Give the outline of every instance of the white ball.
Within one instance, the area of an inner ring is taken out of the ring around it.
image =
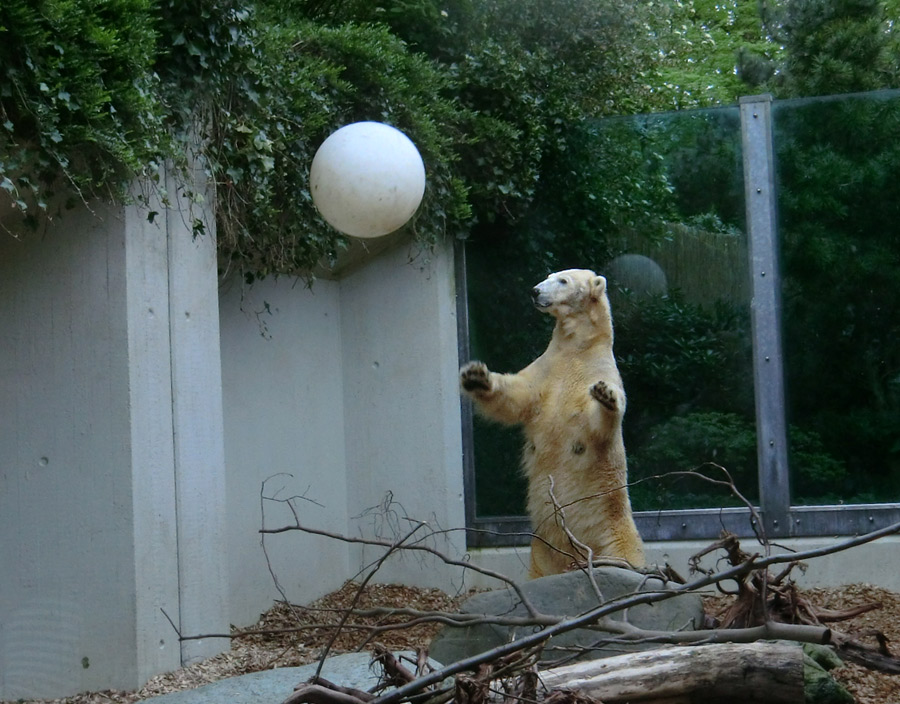
[[[417,148],[404,133],[386,124],[375,122],[358,122],[340,128],[326,139],[317,151],[310,168],[310,189],[313,201],[324,219],[336,229],[349,236],[365,238],[382,236],[399,229],[412,217],[422,200],[425,186],[425,168]]]

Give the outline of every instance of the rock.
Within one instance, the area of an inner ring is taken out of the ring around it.
[[[303,666],[268,670],[225,679],[191,690],[176,692],[144,700],[156,704],[252,704],[280,704],[293,693],[295,686],[308,680],[316,672],[317,662]],[[348,653],[327,659],[321,675],[333,683],[348,687],[367,690],[377,685],[381,670],[380,666],[369,667],[372,657],[370,653]],[[405,653],[414,658],[415,654]]]
[[[598,606],[598,600],[587,575],[579,570],[568,573],[544,577],[523,583],[523,592],[537,610],[550,615],[577,616]],[[477,625],[463,628],[445,627],[431,643],[429,655],[439,661],[448,664],[485,651],[533,632],[531,627],[514,632],[508,627],[493,625]],[[703,627],[703,610],[701,598],[696,594],[686,593],[661,602],[633,607],[628,610],[628,621],[638,627],[655,630],[672,630]],[[640,591],[656,591],[664,587],[663,580],[616,567],[594,568],[595,578],[605,600]],[[465,602],[460,609],[461,613],[468,613],[525,617],[527,613],[513,590],[506,588],[477,594]],[[544,651],[544,659],[554,659],[569,654],[559,648],[575,646],[590,646],[608,635],[597,631],[578,629],[553,638]],[[617,644],[610,649],[596,650],[586,658],[604,657],[620,653],[624,650],[635,650],[654,646],[637,644],[625,646]],[[612,617],[620,621],[624,614],[618,613]]]

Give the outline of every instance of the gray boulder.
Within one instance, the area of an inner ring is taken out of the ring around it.
[[[295,686],[305,682],[316,673],[317,662],[304,666],[282,668],[251,673],[222,680],[194,689],[157,696],[142,701],[159,704],[280,704],[293,693]],[[368,653],[349,653],[331,657],[326,660],[321,676],[336,684],[366,690],[378,685],[381,670],[380,666],[371,666],[372,655]],[[415,653],[407,652],[408,657],[415,658]]]
[[[544,614],[575,617],[597,607],[600,603],[587,575],[580,570],[546,577],[523,583],[523,592],[537,610]],[[429,655],[440,662],[447,664],[472,656],[534,632],[534,627],[518,628],[486,624],[459,628],[445,627],[431,643]],[[685,593],[658,603],[639,605],[628,609],[627,619],[632,625],[649,630],[672,630],[701,628],[703,621],[703,609],[700,595]],[[594,568],[595,579],[605,601],[640,591],[656,591],[670,587],[663,580],[616,567]],[[527,612],[513,590],[505,588],[474,595],[461,606],[460,613],[525,617]],[[543,651],[543,659],[554,660],[570,654],[573,648],[590,647],[611,634],[585,629],[577,629],[552,638]],[[583,654],[581,658],[599,658],[653,646],[637,644],[614,644]],[[625,615],[620,611],[611,617],[621,621]]]

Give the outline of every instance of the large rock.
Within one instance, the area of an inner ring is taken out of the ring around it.
[[[545,614],[574,617],[598,607],[598,599],[587,575],[580,570],[567,573],[549,576],[523,583],[523,592],[537,610]],[[534,627],[516,629],[504,626],[484,624],[461,628],[445,627],[431,643],[429,655],[438,661],[447,664],[472,656],[534,632]],[[701,628],[703,621],[703,610],[700,595],[686,593],[660,602],[628,608],[627,619],[634,626],[654,630],[671,630]],[[658,591],[667,586],[661,579],[614,567],[594,568],[595,579],[605,601],[638,591]],[[463,613],[523,617],[528,614],[513,590],[505,588],[477,594],[465,602],[459,610]],[[544,651],[544,659],[555,659],[569,654],[564,648],[591,646],[610,634],[586,629],[577,629],[551,639]],[[582,656],[588,658],[604,657],[649,646],[616,644]],[[624,615],[620,612],[611,617],[620,621]]]
[[[304,666],[273,669],[224,679],[195,689],[171,693],[143,700],[155,704],[280,704],[293,693],[295,686],[306,681],[315,674],[318,664],[312,663]],[[336,684],[366,690],[379,684],[381,668],[371,666],[372,655],[368,653],[349,653],[331,657],[326,660],[321,676]],[[410,657],[415,658],[415,653],[405,652]]]

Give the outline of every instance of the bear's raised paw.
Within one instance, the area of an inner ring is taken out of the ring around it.
[[[610,411],[616,411],[619,404],[617,391],[602,380],[595,383],[590,389],[590,393],[593,398]]]
[[[490,373],[486,365],[481,362],[473,361],[463,366],[460,371],[460,383],[464,390],[470,392],[489,391],[491,387],[490,378]]]

